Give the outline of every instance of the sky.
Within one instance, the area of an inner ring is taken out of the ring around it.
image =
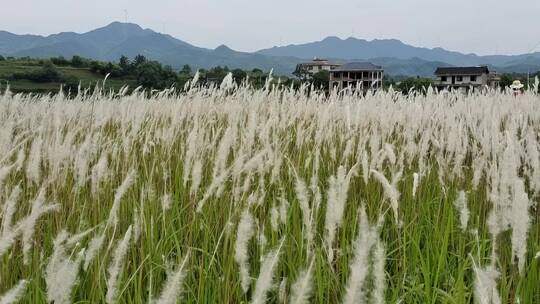
[[[305,43],[320,40],[328,36],[337,36],[343,38],[353,37],[370,40],[375,39],[398,39],[411,45],[425,47],[441,47],[451,50],[482,55],[519,54],[540,50],[540,0],[507,1],[499,0],[331,0],[164,0],[96,0],[88,1],[66,0],[18,0],[7,1],[0,6],[0,29],[18,34],[35,34],[46,35],[65,31],[84,32],[106,25],[114,21],[128,21],[159,32],[163,32],[200,47],[214,48],[223,44],[240,51],[253,51],[274,46]]]

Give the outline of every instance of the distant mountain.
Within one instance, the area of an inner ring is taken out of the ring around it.
[[[220,46],[214,50],[197,47],[169,35],[158,33],[149,29],[144,29],[135,24],[114,22],[107,26],[82,34],[68,32],[51,35],[46,37],[34,35],[17,35],[0,30],[0,54],[8,56],[22,57],[47,58],[58,56],[69,58],[76,55],[99,60],[112,61],[117,61],[122,54],[132,58],[138,54],[144,55],[149,58],[180,69],[186,63],[195,68],[209,68],[219,65],[234,68],[252,69],[259,68],[267,70],[274,69],[276,73],[285,74],[291,73],[297,63],[302,60],[295,58],[279,58],[258,54],[239,52],[233,50],[225,46]]]
[[[395,39],[375,40],[370,41],[353,38],[341,39],[337,37],[328,37],[321,41],[295,45],[291,45],[280,47],[275,47],[258,51],[259,54],[274,56],[289,56],[308,59],[316,57],[333,58],[340,58],[346,60],[358,59],[363,60],[368,60],[381,57],[408,60],[416,58],[421,58],[421,60],[435,62],[443,62],[452,65],[460,66],[483,65],[488,65],[504,67],[517,66],[524,64],[536,66],[540,64],[540,53],[529,54],[513,56],[497,55],[489,56],[480,56],[473,54],[464,54],[439,48],[430,49],[412,46]]]
[[[222,45],[214,49],[201,48],[165,34],[142,28],[138,24],[114,22],[106,26],[84,33],[65,32],[47,36],[29,35],[18,35],[0,30],[0,54],[5,56],[45,58],[60,56],[68,58],[78,55],[88,58],[107,61],[117,61],[122,54],[132,58],[138,54],[142,54],[149,58],[178,69],[187,63],[194,68],[208,68],[220,65],[232,68],[273,70],[278,74],[291,74],[298,63],[317,57],[329,58],[337,62],[369,61],[382,66],[388,75],[415,76],[431,76],[437,66],[464,65],[488,65],[501,72],[523,72],[540,70],[540,53],[512,56],[478,56],[474,54],[464,54],[437,48],[431,49],[412,46],[394,39],[368,41],[354,38],[342,39],[335,37],[329,37],[321,41],[304,44],[270,48],[255,53],[239,52]]]

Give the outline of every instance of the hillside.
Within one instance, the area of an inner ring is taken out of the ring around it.
[[[340,58],[346,60],[358,59],[367,60],[380,57],[400,59],[406,60],[416,58],[426,61],[441,62],[452,65],[462,66],[479,65],[488,65],[506,67],[517,66],[523,64],[534,66],[540,65],[540,53],[529,54],[513,56],[497,55],[491,56],[480,56],[473,54],[464,54],[439,48],[432,49],[412,46],[395,39],[374,40],[370,41],[354,38],[341,39],[337,37],[328,37],[320,41],[295,45],[291,45],[260,50],[258,53],[270,56],[291,56],[301,58],[327,57]]]
[[[61,56],[69,58],[75,55],[102,61],[117,61],[122,54],[132,58],[139,54],[177,69],[187,64],[196,69],[202,68],[207,69],[217,66],[227,66],[232,69],[236,68],[251,70],[256,68],[264,70],[274,69],[275,73],[283,75],[290,75],[298,63],[317,57],[330,58],[337,62],[368,61],[381,65],[389,75],[412,76],[431,76],[436,67],[452,65],[488,65],[502,72],[521,72],[536,71],[540,69],[540,53],[511,56],[496,55],[492,56],[478,56],[474,54],[464,54],[439,48],[430,49],[409,45],[395,39],[374,40],[370,41],[354,38],[341,39],[337,37],[329,37],[317,42],[269,48],[253,53],[236,51],[224,45],[211,49],[199,47],[166,34],[143,28],[136,24],[115,22],[106,26],[84,33],[65,32],[47,36],[29,35],[17,35],[0,30],[0,55],[16,57],[45,58]]]
[[[26,73],[36,71],[40,69],[42,65],[37,61],[18,60],[14,61],[0,61],[0,91],[4,90],[8,82],[6,79],[14,73]],[[87,68],[79,68],[68,66],[60,66],[56,68],[65,76],[81,82],[81,87],[86,88],[95,86],[98,82],[102,82],[104,78],[103,75],[93,72]],[[59,81],[45,82],[41,83],[24,79],[14,80],[9,81],[10,90],[14,92],[57,92],[64,83]],[[136,87],[137,82],[133,79],[122,77],[117,78],[111,78],[107,80],[106,87],[115,90],[115,91],[125,85],[132,87]]]
[[[294,70],[294,66],[302,60],[295,58],[279,58],[258,54],[239,52],[223,47],[214,50],[197,47],[169,35],[158,33],[149,29],[144,29],[135,24],[114,22],[106,26],[86,33],[80,34],[69,32],[52,35],[46,37],[33,35],[16,35],[6,32],[0,32],[0,53],[6,56],[40,58],[63,56],[67,58],[77,55],[103,61],[116,61],[122,55],[133,57],[138,54],[142,54],[150,59],[157,60],[166,65],[170,65],[174,68],[179,68],[186,64],[196,68],[209,68],[220,65],[234,68],[249,69],[258,68],[266,70],[273,69],[280,74],[289,74]]]

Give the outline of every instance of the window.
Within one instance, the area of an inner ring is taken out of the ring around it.
[[[442,76],[441,79],[442,82],[446,82],[447,80],[447,76]]]
[[[457,76],[457,80],[458,82],[462,82],[463,80],[463,76]]]
[[[470,77],[470,81],[472,82],[476,82],[477,80],[477,76],[475,75],[471,76]]]

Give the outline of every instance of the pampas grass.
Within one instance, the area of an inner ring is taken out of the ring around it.
[[[130,226],[126,232],[123,239],[119,242],[112,256],[112,261],[108,269],[108,278],[106,284],[107,285],[106,302],[109,304],[115,303],[118,291],[118,280],[123,268],[124,260],[126,256],[128,251],[131,238],[132,230],[132,226]]]
[[[277,249],[270,252],[265,255],[263,259],[261,264],[260,273],[255,285],[251,302],[253,304],[261,304],[266,303],[268,290],[270,289],[273,283],[275,269],[279,261],[280,252],[282,247],[285,240],[283,239]]]
[[[292,286],[292,292],[290,304],[304,304],[309,302],[313,288],[312,284],[313,266],[315,262],[313,258],[307,270],[301,272],[295,282]]]
[[[159,298],[154,302],[157,304],[175,304],[178,300],[183,290],[182,284],[186,275],[187,262],[189,258],[189,253],[187,253],[181,264],[175,272],[169,275],[164,287]]]
[[[109,92],[99,87],[66,96],[0,93],[0,222],[0,293],[24,303],[147,303],[151,302],[224,303],[337,303],[415,303],[488,301],[492,303],[536,303],[540,288],[538,253],[540,245],[538,204],[539,198],[540,105],[537,94],[527,91],[517,97],[491,90],[466,94],[429,89],[406,96],[391,89],[374,92],[332,91],[324,94],[307,85],[289,87],[259,75],[254,81],[267,86],[260,91],[245,83],[239,86],[229,76],[221,85],[205,85],[206,73],[200,73],[181,93],[172,88],[159,92],[124,88],[119,92]],[[180,263],[170,268],[169,259]],[[470,254],[478,265],[471,266]]]
[[[249,241],[254,235],[254,220],[250,213],[248,209],[245,209],[241,217],[238,227],[237,235],[235,243],[235,251],[234,258],[239,268],[239,272],[241,283],[241,287],[244,293],[248,291],[250,284],[248,256],[248,250],[247,246]]]
[[[0,304],[14,304],[19,302],[23,295],[26,289],[28,283],[26,280],[22,280],[11,289],[6,292],[1,296],[0,297]]]

